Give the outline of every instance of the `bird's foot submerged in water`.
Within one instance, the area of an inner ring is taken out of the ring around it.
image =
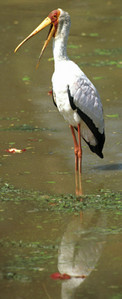
[[[81,201],[83,201],[82,195],[83,197],[82,183],[82,179],[81,174],[78,173],[78,170],[75,174],[75,178],[76,190],[76,197]]]

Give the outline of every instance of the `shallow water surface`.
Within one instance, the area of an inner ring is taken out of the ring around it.
[[[29,299],[33,298],[40,299],[72,299],[81,298],[122,299],[121,286],[122,269],[121,262],[120,212],[116,209],[103,211],[99,209],[89,209],[76,215],[66,213],[58,213],[42,209],[38,200],[9,201],[9,196],[6,192],[6,200],[0,202],[0,299]],[[58,7],[57,1],[25,0],[8,0],[0,4],[0,31],[1,39],[0,62],[1,73],[0,88],[0,126],[1,160],[0,165],[2,186],[6,183],[22,190],[36,190],[45,194],[74,194],[75,189],[74,182],[74,153],[72,137],[69,128],[57,111],[48,92],[51,88],[51,78],[53,71],[52,48],[51,44],[47,47],[37,72],[35,68],[40,51],[47,34],[46,29],[25,44],[15,56],[13,49],[47,16],[50,11]],[[82,141],[83,153],[83,172],[82,179],[84,194],[100,194],[100,190],[108,189],[115,193],[121,190],[122,170],[121,123],[122,111],[121,99],[122,95],[121,90],[122,45],[121,41],[122,31],[122,0],[99,2],[95,0],[75,1],[62,1],[59,6],[70,13],[72,22],[68,45],[68,54],[82,69],[99,90],[104,109],[106,140],[103,160],[91,153],[86,144]],[[71,278],[67,280],[53,280],[50,275],[57,272],[69,274]],[[6,150],[10,148],[27,149],[20,154],[10,154]]]
[[[0,291],[2,298],[17,298],[50,298],[54,299],[59,298],[65,299],[76,298],[103,298],[103,294],[105,299],[121,298],[121,278],[122,274],[121,255],[121,241],[120,216],[118,212],[109,212],[94,210],[89,210],[75,215],[71,215],[59,213],[46,212],[40,209],[40,203],[36,201],[27,201],[13,202],[5,201],[0,203],[1,222],[0,233],[1,237],[0,244]],[[53,280],[50,276],[56,272],[70,275],[71,278],[67,280]]]

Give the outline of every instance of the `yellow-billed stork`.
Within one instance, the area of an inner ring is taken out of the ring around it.
[[[72,61],[68,58],[67,53],[67,41],[71,22],[69,14],[61,9],[53,10],[36,29],[16,47],[15,52],[29,39],[47,26],[51,25],[48,35],[40,54],[39,59],[40,59],[43,53],[51,38],[54,37],[53,42],[54,70],[52,78],[52,90],[53,100],[59,111],[63,116],[65,120],[69,123],[71,130],[74,142],[75,162],[75,173],[76,191],[76,195],[82,195],[81,174],[82,155],[81,138],[82,137],[88,145],[92,152],[96,153],[100,158],[104,158],[103,157],[102,151],[105,139],[104,128],[103,110],[100,98],[98,93],[95,87],[78,66]],[[78,141],[77,141],[74,129],[78,130]],[[38,62],[37,67],[39,64],[39,60]]]

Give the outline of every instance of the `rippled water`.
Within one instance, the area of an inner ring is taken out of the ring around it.
[[[109,212],[94,210],[86,211],[77,215],[69,215],[61,213],[47,212],[41,210],[39,202],[35,201],[8,202],[1,203],[0,208],[1,217],[0,236],[0,288],[1,298],[47,298],[60,298],[64,299],[75,298],[103,298],[103,294],[105,299],[117,298],[121,298],[121,276],[122,272],[121,257],[121,217],[117,211]],[[65,273],[71,276],[71,279],[65,280],[53,280],[50,276],[56,272],[61,273]],[[82,276],[78,278],[74,277]]]
[[[1,167],[1,182],[13,185],[17,188],[38,190],[46,193],[59,194],[74,193],[74,156],[72,136],[67,125],[57,111],[48,92],[51,88],[51,77],[53,72],[52,49],[51,42],[46,51],[36,72],[35,67],[40,51],[47,34],[46,29],[29,41],[16,55],[12,52],[19,42],[25,37],[47,16],[49,12],[57,7],[57,1],[25,1],[9,0],[0,4],[1,17],[0,22],[1,47],[0,52],[0,66],[1,70],[0,93],[1,113],[0,117]],[[43,213],[35,203],[6,203],[1,203],[1,253],[0,261],[1,265],[0,284],[2,298],[61,298],[96,298],[121,299],[120,280],[121,276],[120,257],[120,218],[114,212],[110,214],[91,211],[79,216],[56,215],[48,213]],[[87,146],[83,142],[83,189],[85,194],[98,193],[100,189],[109,189],[115,192],[121,190],[122,170],[121,123],[122,112],[121,99],[122,95],[121,90],[122,45],[121,41],[122,29],[122,5],[121,0],[99,2],[95,0],[77,1],[61,1],[59,6],[70,13],[72,22],[68,45],[68,54],[83,70],[95,85],[100,93],[104,109],[106,140],[104,151],[104,160],[100,159],[90,152]],[[50,275],[54,272],[61,271],[66,272],[79,273],[81,268],[88,273],[82,284],[82,278],[65,281],[52,281]],[[14,147],[27,150],[21,154],[10,154],[4,150]],[[65,267],[61,265],[65,262]]]

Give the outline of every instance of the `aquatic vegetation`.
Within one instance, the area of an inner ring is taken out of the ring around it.
[[[75,196],[71,194],[67,195],[56,195],[42,194],[41,192],[37,191],[30,190],[16,189],[12,186],[6,183],[2,187],[1,185],[1,190],[0,192],[2,201],[10,201],[19,202],[27,200],[32,201],[38,201],[41,209],[48,211],[66,212],[70,213],[74,212],[78,212],[82,210],[94,208],[95,209],[102,210],[115,210],[116,214],[121,213],[122,205],[121,197],[121,193],[115,193],[109,190],[101,190],[99,194],[95,195],[88,195],[82,196],[82,199]],[[53,184],[56,182],[51,181],[47,183]]]

